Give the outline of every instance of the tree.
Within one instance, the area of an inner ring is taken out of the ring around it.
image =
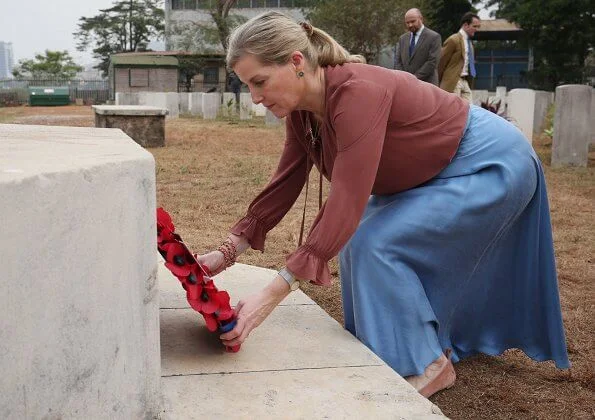
[[[480,0],[426,0],[425,8],[426,12],[424,13],[428,26],[440,34],[444,41],[451,35],[460,29],[460,21],[463,15],[467,12],[472,12],[477,13],[477,10],[472,5]]]
[[[78,26],[78,31],[73,34],[78,41],[77,46],[78,51],[84,51],[93,46],[93,56],[100,60],[100,64],[94,67],[101,70],[104,76],[108,74],[110,56],[115,53],[135,51],[142,46],[146,46],[152,38],[160,39],[164,32],[164,12],[161,6],[163,0],[117,0],[112,7],[107,9],[101,9],[99,15],[90,18],[82,17]]]
[[[407,0],[322,0],[313,3],[311,8],[305,11],[307,19],[314,25],[324,30],[330,34],[351,53],[363,55],[369,63],[376,63],[379,58],[380,53],[386,46],[393,45],[398,41],[398,37],[404,32],[404,14],[408,8],[417,6],[415,2]]]
[[[44,54],[36,54],[34,59],[25,60],[21,60],[17,66],[11,71],[16,78],[34,78],[41,79],[48,78],[71,79],[84,68],[74,62],[68,51],[54,51],[46,50]]]
[[[173,24],[168,30],[168,35],[170,35],[172,40],[172,48],[177,49],[208,54],[221,53],[226,54],[228,45],[228,38],[232,29],[247,20],[242,16],[229,14],[230,10],[237,2],[237,0],[218,0],[213,3],[214,7],[206,12],[211,16],[211,21],[185,22]]]
[[[171,48],[186,51],[208,55],[221,54],[226,55],[228,46],[228,38],[233,28],[246,21],[245,17],[238,15],[229,15],[230,9],[236,4],[238,0],[217,0],[208,12],[212,20],[194,22],[190,21],[173,24],[168,29],[168,35],[171,40]],[[204,60],[200,57],[179,56],[179,62],[180,76],[189,91],[192,78],[201,72],[204,66]],[[229,75],[226,68],[226,81]]]
[[[517,23],[522,29],[525,38],[534,51],[534,68],[528,75],[530,83],[534,87],[552,90],[559,84],[568,83],[582,83],[584,78],[585,61],[589,53],[595,46],[595,9],[593,0],[549,0],[545,8],[543,0],[489,0],[488,6],[497,6],[496,16]]]

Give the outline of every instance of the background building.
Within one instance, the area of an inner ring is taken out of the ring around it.
[[[12,47],[12,43],[0,41],[0,79],[8,78],[12,78],[12,72],[14,65],[14,60]]]
[[[167,51],[178,50],[190,50],[196,54],[210,57],[210,61],[203,65],[196,79],[193,89],[207,88],[216,85],[225,91],[226,79],[225,65],[222,47],[218,43],[212,44],[207,44],[199,42],[192,48],[182,45],[178,41],[181,36],[178,28],[189,23],[202,23],[207,24],[213,21],[209,13],[215,5],[215,0],[164,0],[166,28],[165,45]],[[271,9],[275,9],[292,17],[297,20],[304,20],[302,9],[307,3],[302,0],[239,0],[235,6],[229,11],[230,16],[238,15],[248,19]]]

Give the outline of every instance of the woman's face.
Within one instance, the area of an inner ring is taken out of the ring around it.
[[[302,60],[297,56],[297,65],[295,54],[289,63],[282,65],[263,65],[257,60],[255,56],[249,54],[242,57],[236,64],[233,69],[239,77],[248,87],[252,97],[252,101],[256,104],[262,103],[267,108],[276,116],[280,118],[284,117],[298,108],[303,95],[304,87],[303,78],[297,76],[298,71],[303,70]]]

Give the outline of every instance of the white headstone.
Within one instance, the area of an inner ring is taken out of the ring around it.
[[[552,92],[537,90],[535,93],[535,107],[534,112],[533,133],[541,133],[545,129],[544,125],[548,110],[553,103],[554,99],[554,93]]]
[[[187,92],[180,92],[178,93],[179,99],[179,112],[182,114],[187,114],[190,112],[189,105],[189,98],[191,93]]]
[[[481,106],[481,102],[484,102],[488,100],[489,94],[488,90],[473,90],[472,93],[472,103],[478,106]]]
[[[236,113],[236,107],[235,94],[232,92],[224,92],[223,95],[223,102],[222,109],[225,115],[232,115]]]
[[[168,113],[168,117],[174,118],[178,118],[180,113],[180,100],[178,92],[165,92]]]
[[[266,111],[265,120],[265,125],[278,125],[281,123],[281,119],[277,118],[271,111],[267,109]]]
[[[523,133],[530,143],[532,143],[534,126],[533,128],[535,116],[535,91],[531,89],[512,89],[508,95],[508,102],[507,115],[511,120]]]
[[[218,113],[221,105],[221,93],[204,93],[202,97],[202,103],[203,119],[216,119]]]
[[[202,100],[203,93],[201,92],[191,92],[189,95],[189,109],[190,113],[194,116],[202,116],[202,104],[203,98]]]
[[[243,120],[252,119],[252,104],[253,106],[251,95],[250,93],[240,93],[240,119]]]
[[[264,117],[266,114],[267,109],[266,108],[262,103],[258,104],[254,104],[253,102],[252,106],[252,110],[255,116],[259,116]]]
[[[554,135],[552,149],[552,166],[587,166],[588,160],[588,149],[591,138],[591,123],[590,118],[592,114],[591,106],[592,100],[592,87],[585,85],[564,85],[556,87],[555,99]]]
[[[139,98],[137,94],[133,92],[116,92],[115,97],[115,105],[139,105]]]

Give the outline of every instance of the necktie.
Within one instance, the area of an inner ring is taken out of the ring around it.
[[[472,77],[476,78],[476,71],[474,61],[474,57],[472,45],[470,39],[467,40],[468,43],[469,67],[469,73]]]
[[[412,33],[409,48],[409,56],[410,58],[413,54],[413,53],[415,46],[415,34],[413,31]]]

